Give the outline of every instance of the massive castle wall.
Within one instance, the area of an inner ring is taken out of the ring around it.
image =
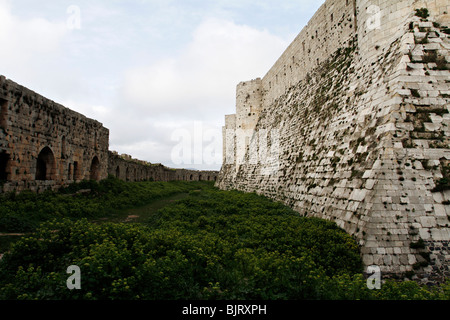
[[[448,19],[448,1],[365,1],[361,0],[347,5],[346,1],[327,1],[304,30],[265,77],[248,86],[249,102],[256,91],[254,84],[260,83],[260,94],[255,101],[262,101],[257,121],[249,112],[247,121],[244,116],[248,106],[239,99],[244,82],[238,85],[237,113],[226,117],[224,136],[226,154],[217,185],[224,189],[237,189],[250,192],[254,191],[285,203],[304,215],[332,220],[358,239],[365,265],[379,265],[383,272],[393,274],[413,272],[423,277],[449,274],[450,240],[449,142],[450,104],[449,37],[444,26]],[[316,20],[322,26],[331,20],[337,17],[347,17],[348,25],[334,25],[336,29],[324,43],[329,49],[319,48],[299,58],[307,62],[305,67],[284,75],[284,65],[288,57],[297,57],[299,44],[311,42],[310,47],[317,45],[311,35]],[[429,21],[423,21],[414,15],[414,9],[428,6],[431,16]],[[273,74],[284,81],[273,87]],[[356,12],[356,19],[348,21],[352,12]],[[238,130],[245,125],[252,132]],[[269,133],[261,140],[261,132]],[[264,85],[269,78],[269,89]],[[318,56],[319,63],[313,63]]]

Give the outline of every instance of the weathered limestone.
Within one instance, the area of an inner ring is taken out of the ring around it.
[[[224,131],[224,163],[216,185],[223,189],[236,189],[263,194],[291,206],[301,214],[333,220],[358,240],[365,265],[379,265],[386,275],[414,273],[424,279],[442,279],[441,275],[449,275],[450,173],[449,123],[450,117],[450,41],[446,24],[450,25],[448,1],[326,1],[326,2],[264,78],[250,82],[247,102],[242,100],[242,82],[238,87],[237,116],[227,116]],[[415,8],[429,8],[430,16],[427,20],[415,16]],[[248,100],[252,105],[262,101],[255,114],[248,112]],[[260,83],[262,94],[252,96]],[[266,139],[260,139],[261,132],[271,132]],[[299,65],[289,65],[289,61],[299,61]],[[243,133],[239,127],[250,129]],[[252,161],[257,154],[259,162]]]

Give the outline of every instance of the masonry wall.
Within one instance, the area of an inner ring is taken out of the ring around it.
[[[219,172],[215,171],[201,171],[181,169],[175,169],[169,168],[161,164],[153,164],[131,158],[130,156],[117,154],[113,152],[109,152],[108,174],[125,181],[129,181],[133,182],[140,181],[209,181],[216,181]]]
[[[72,182],[87,179],[101,180],[107,177],[108,159],[109,131],[98,122],[66,108],[26,88],[2,77],[0,79],[0,100],[1,110],[0,133],[0,168],[3,192],[27,190],[40,191],[46,189],[54,189]]]
[[[231,139],[227,136],[224,142],[234,147],[224,148],[234,153],[224,158],[236,160],[224,163],[216,185],[223,189],[235,189],[262,194],[289,205],[301,214],[332,220],[355,237],[360,245],[364,264],[380,266],[383,273],[392,276],[413,275],[426,281],[434,281],[450,274],[450,230],[449,151],[450,53],[449,38],[444,24],[448,21],[448,1],[357,1],[353,3],[356,29],[332,33],[324,43],[329,49],[319,48],[304,56],[305,66],[284,75],[284,63],[294,56],[301,39],[311,38],[311,46],[316,45],[310,33],[315,27],[315,20],[321,25],[326,24],[326,17],[333,13],[333,17],[350,17],[352,9],[328,0],[315,16],[262,81],[262,107],[257,123],[249,119],[254,128],[253,141],[243,150],[238,151],[239,129]],[[428,6],[431,14],[428,22],[414,16],[414,9]],[[276,152],[259,160],[258,164],[251,161],[262,147]],[[374,8],[368,9],[371,4],[379,5],[380,28],[367,28],[373,26]],[[258,133],[265,130],[274,134],[262,143],[258,142]],[[265,81],[272,78],[285,79],[275,87]],[[245,154],[243,162],[236,157],[239,152]],[[230,133],[232,124],[228,122],[226,127]],[[320,58],[317,64],[312,63],[316,57]],[[237,115],[242,105],[237,104]]]
[[[109,151],[109,130],[97,121],[88,118],[48,99],[0,75],[0,192],[17,192],[28,190],[39,192],[47,190],[56,190],[61,187],[84,180],[102,180],[107,178],[109,174],[117,177],[125,181],[172,181],[176,180],[191,181],[215,181],[218,175],[218,171],[200,171],[180,169],[172,169],[159,164],[151,164]]]

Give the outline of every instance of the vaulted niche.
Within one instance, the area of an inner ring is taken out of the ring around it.
[[[54,180],[54,176],[56,171],[56,165],[55,158],[53,153],[49,147],[45,147],[39,154],[37,159],[36,172],[36,180]]]
[[[0,181],[8,181],[9,179],[9,162],[10,156],[6,152],[2,152],[1,154],[0,152]]]
[[[79,179],[79,166],[77,161],[74,161],[73,168],[73,179],[74,181],[78,181]]]
[[[95,156],[92,161],[90,169],[90,180],[100,181],[100,164],[99,160],[97,156]]]

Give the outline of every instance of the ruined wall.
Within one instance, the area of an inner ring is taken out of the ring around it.
[[[175,169],[169,168],[161,164],[152,164],[147,162],[134,159],[126,155],[120,155],[114,152],[109,152],[108,174],[125,181],[129,181],[133,182],[140,181],[209,181],[216,181],[219,172],[215,171],[201,171],[181,169]]]
[[[104,128],[102,124],[73,111],[5,78],[0,75],[0,192],[18,192],[26,190],[41,192],[49,189],[54,190],[72,183],[84,180],[98,180],[106,179],[110,174],[126,181],[171,181],[175,180],[194,181],[215,181],[218,175],[217,171],[200,171],[168,168],[160,164],[152,164],[123,155],[108,151],[109,145],[109,130]]]
[[[289,205],[301,214],[332,220],[356,238],[361,247],[364,264],[381,266],[382,272],[391,275],[413,273],[424,279],[442,279],[440,275],[449,275],[450,239],[449,141],[450,73],[449,69],[450,51],[448,30],[443,23],[448,20],[448,1],[432,1],[418,2],[408,1],[355,1],[353,6],[357,31],[331,33],[327,41],[328,51],[311,51],[303,59],[310,62],[290,76],[287,72],[283,84],[263,90],[263,106],[250,141],[245,150],[238,150],[239,130],[232,136],[232,121],[224,127],[227,155],[216,185],[223,189],[235,189],[262,194]],[[313,21],[326,22],[325,18],[333,12],[333,17],[350,17],[352,9],[338,5],[333,1],[327,1],[306,28],[310,32],[315,29]],[[287,56],[295,56],[297,44],[307,40],[304,30],[275,65],[283,66]],[[414,16],[414,9],[429,5],[431,15],[428,22]],[[378,27],[374,23],[374,9],[378,8],[380,23]],[[239,152],[245,154],[244,161],[239,161],[236,156]],[[269,133],[262,142],[260,133],[264,131]],[[319,59],[318,65],[312,62],[317,55]],[[271,70],[266,77],[270,74],[281,74]],[[242,105],[237,104],[237,115]],[[369,10],[371,4],[378,5]],[[258,155],[258,162],[252,161]]]
[[[0,100],[1,110],[0,133],[0,168],[2,184],[2,191],[6,192],[14,190],[19,191],[27,189],[38,191],[45,189],[54,189],[72,182],[87,179],[101,180],[107,177],[108,159],[109,131],[98,122],[87,118],[7,79],[2,76],[0,80]]]

